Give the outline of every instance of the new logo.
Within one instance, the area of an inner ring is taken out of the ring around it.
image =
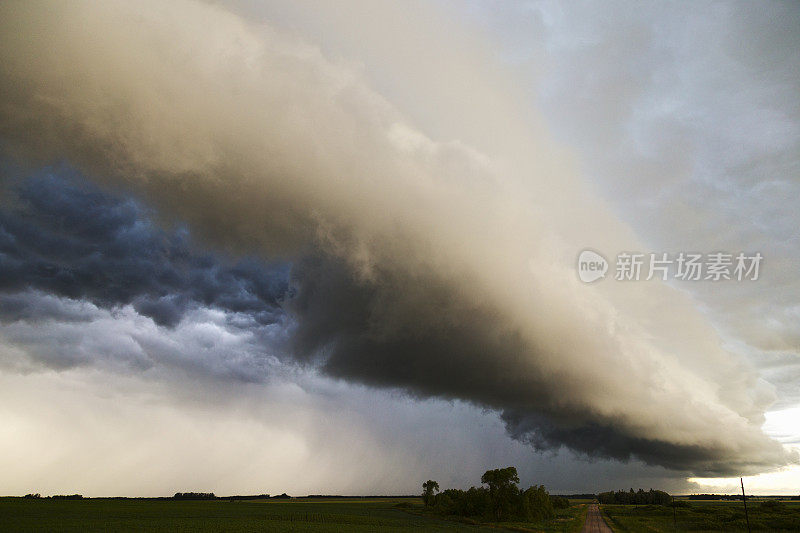
[[[587,249],[582,251],[579,255],[578,260],[578,270],[579,278],[584,282],[589,283],[605,277],[609,267],[608,261],[601,255],[596,252]]]

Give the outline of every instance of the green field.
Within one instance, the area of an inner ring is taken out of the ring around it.
[[[164,532],[324,532],[403,532],[407,531],[428,532],[498,532],[497,527],[468,524],[422,515],[422,504],[418,498],[390,499],[307,499],[231,501],[224,500],[204,501],[189,501],[122,499],[88,499],[71,501],[46,499],[0,498],[0,531],[97,532],[145,531]],[[576,505],[569,509],[561,510],[557,518],[544,525],[506,524],[519,530],[557,532],[577,531],[581,524],[585,506]]]
[[[503,524],[507,527],[521,531],[526,530],[549,533],[574,533],[579,532],[584,522],[588,508],[585,502],[571,501],[572,505],[569,509],[555,509],[556,517],[552,520],[539,524],[513,523]]]
[[[687,505],[676,509],[677,531],[686,532],[712,532],[747,531],[744,509],[741,502],[706,501],[687,501],[679,505]],[[610,526],[617,532],[676,532],[672,507],[649,505],[636,506],[628,505],[602,505],[602,510]],[[782,502],[780,509],[764,509],[759,501],[748,501],[749,520],[752,531],[800,531],[800,502]]]

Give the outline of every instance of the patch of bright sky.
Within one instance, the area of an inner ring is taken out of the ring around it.
[[[792,465],[780,470],[743,478],[746,493],[762,495],[768,494],[785,495],[797,495],[800,487],[800,465]],[[800,406],[766,413],[766,421],[763,427],[765,433],[788,446],[800,451]],[[724,493],[737,493],[741,491],[738,478],[689,478],[690,482],[696,483],[711,492]]]

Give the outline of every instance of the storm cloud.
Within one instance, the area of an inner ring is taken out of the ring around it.
[[[33,290],[73,299],[86,300],[101,307],[112,308],[131,304],[141,314],[164,326],[175,326],[189,309],[199,306],[214,307],[234,313],[245,313],[259,325],[276,323],[283,314],[280,305],[288,290],[288,264],[277,265],[254,259],[233,259],[200,251],[191,242],[186,229],[160,229],[151,219],[151,215],[138,202],[103,192],[66,167],[45,170],[26,179],[7,179],[12,185],[5,195],[5,205],[0,208],[0,291],[11,293]],[[5,319],[45,317],[42,308],[35,313],[27,309],[25,299],[5,297],[0,305],[0,313]]]
[[[417,397],[457,399],[500,412],[511,434],[540,448],[566,447],[591,456],[643,461],[694,474],[735,474],[778,467],[796,458],[762,433],[763,413],[775,395],[744,362],[721,348],[718,335],[685,294],[659,283],[583,286],[576,278],[572,265],[579,249],[588,244],[612,250],[636,249],[633,233],[586,191],[568,157],[542,129],[524,127],[501,80],[494,96],[482,96],[477,85],[461,119],[487,131],[437,140],[417,128],[351,64],[328,58],[311,44],[266,25],[252,25],[221,7],[186,1],[169,4],[5,2],[0,9],[0,137],[18,159],[45,165],[65,158],[93,180],[134,191],[156,208],[166,224],[185,221],[207,244],[232,253],[292,261],[291,296],[281,304],[291,317],[291,356],[333,377],[377,387],[399,389]],[[180,298],[272,319],[288,289],[260,267],[233,266],[220,271],[185,251],[176,235],[149,229],[140,253],[121,249],[118,278],[112,263],[94,265],[81,240],[66,250],[55,244],[55,254],[30,273],[10,267],[12,282],[104,303],[130,303],[167,326],[178,324],[185,305]],[[106,224],[71,227],[76,235],[89,234],[114,249],[116,229],[133,227],[137,208],[122,201]],[[32,259],[43,251],[23,248],[12,239],[5,241],[14,254]],[[465,60],[449,65],[458,76],[481,69]],[[24,196],[21,202],[33,209],[46,196]],[[33,231],[6,220],[11,236]],[[442,85],[455,94],[464,87],[455,79]],[[52,227],[32,237],[46,243]],[[497,146],[497,131],[505,132],[503,146]]]

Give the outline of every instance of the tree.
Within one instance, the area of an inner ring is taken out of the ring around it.
[[[499,521],[510,511],[514,503],[518,499],[519,493],[519,489],[517,485],[520,481],[515,467],[504,468],[486,471],[481,478],[481,482],[489,486],[489,494],[495,519]]]
[[[671,505],[672,499],[670,495],[663,491],[650,489],[646,492],[642,489],[635,493],[632,489],[627,492],[621,490],[616,492],[604,492],[598,494],[599,503],[604,504],[647,505],[652,504],[667,505]]]
[[[435,493],[439,491],[439,484],[435,481],[429,480],[423,483],[423,492],[422,496],[425,506],[429,506],[433,505],[434,501]]]
[[[522,510],[521,514],[526,520],[537,521],[553,518],[555,515],[553,504],[549,494],[543,485],[529,487],[522,495]]]
[[[431,480],[422,484],[424,491],[422,496],[429,511],[440,515],[476,518],[482,521],[504,521],[515,520],[541,522],[551,519],[555,516],[554,501],[563,507],[569,507],[569,501],[565,498],[551,497],[543,485],[535,485],[524,491],[518,487],[520,479],[514,466],[506,468],[486,471],[480,479],[487,486],[473,487],[467,490],[455,489],[447,489],[436,494],[439,490],[439,484]],[[615,493],[608,493],[612,498]]]

